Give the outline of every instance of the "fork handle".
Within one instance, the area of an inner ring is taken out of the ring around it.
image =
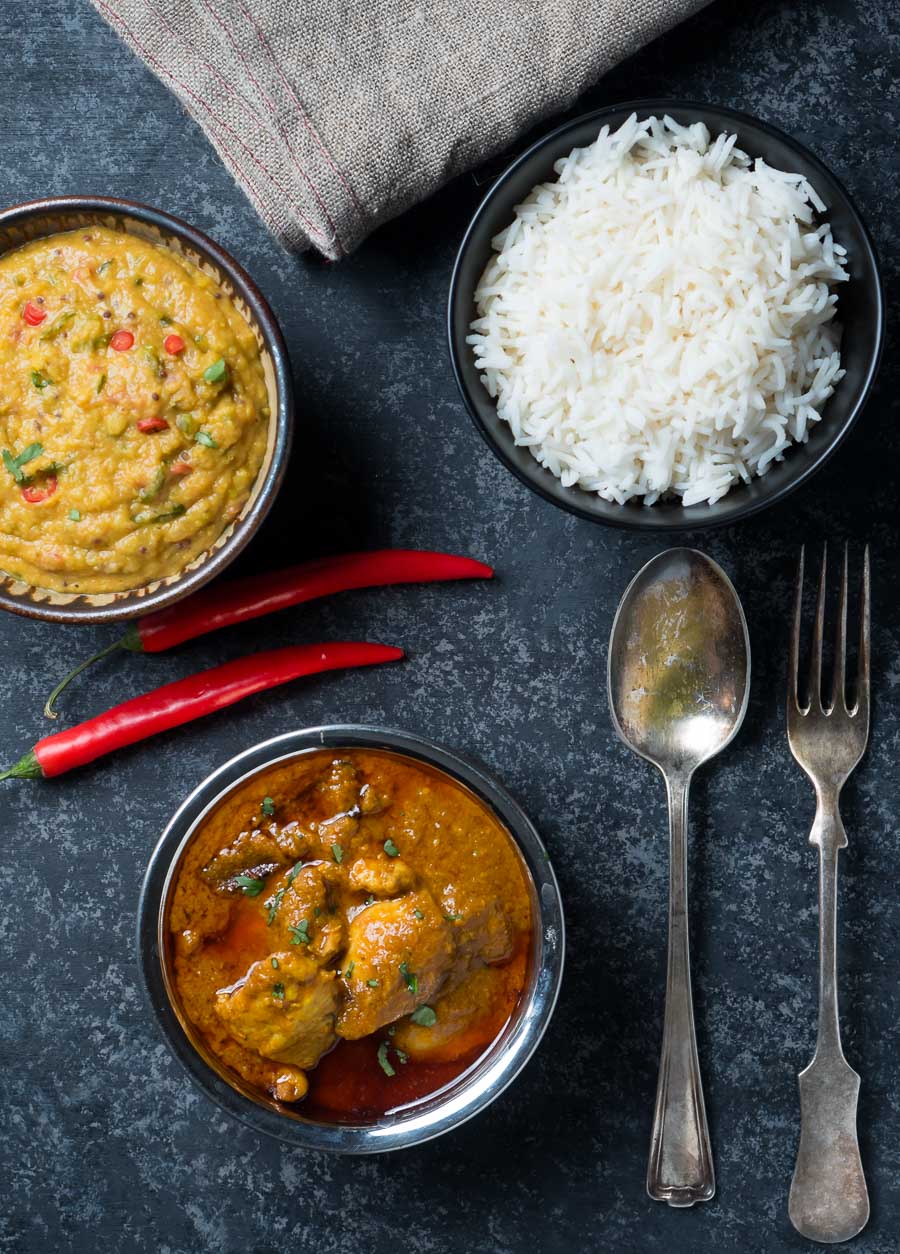
[[[666,778],[670,815],[670,892],[667,985],[662,1048],[646,1188],[650,1197],[676,1207],[687,1207],[714,1197],[715,1177],[700,1073],[693,1010],[689,950],[687,891],[687,817],[689,778]]]
[[[859,1150],[857,1131],[857,1103],[861,1077],[848,1065],[841,1047],[837,993],[836,938],[838,856],[847,841],[839,813],[837,796],[825,800],[820,794],[810,842],[819,848],[819,1019],[816,1049],[812,1062],[799,1076],[801,1112],[801,1137],[789,1199],[789,1216],[796,1230],[813,1241],[832,1243],[848,1240],[864,1228],[869,1216],[868,1193]]]

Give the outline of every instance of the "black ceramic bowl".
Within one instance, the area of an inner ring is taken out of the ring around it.
[[[162,211],[135,202],[101,197],[60,197],[21,204],[0,212],[0,255],[34,239],[95,224],[138,236],[169,248],[215,278],[253,330],[259,344],[269,399],[270,416],[267,451],[249,498],[241,513],[207,550],[177,574],[128,591],[105,594],[64,594],[26,584],[0,572],[0,608],[34,617],[60,622],[99,623],[130,618],[164,607],[195,591],[222,571],[246,545],[260,525],[276,496],[287,465],[293,421],[293,404],[291,374],[286,345],[271,309],[252,279],[226,251],[199,230]]]
[[[565,943],[562,903],[548,855],[534,827],[518,805],[482,766],[421,738],[401,732],[360,726],[326,726],[288,733],[247,750],[217,770],[186,799],[170,821],[150,861],[140,898],[137,935],[138,957],[149,1002],[167,1044],[199,1088],[224,1109],[252,1127],[302,1148],[361,1154],[404,1148],[432,1139],[464,1123],[493,1101],[516,1077],[536,1049],[553,1013],[562,977]],[[260,771],[304,753],[354,747],[400,754],[438,770],[460,784],[497,815],[518,848],[530,887],[534,923],[526,984],[515,1012],[492,1044],[464,1073],[435,1093],[367,1124],[328,1123],[304,1117],[302,1102],[296,1108],[265,1099],[210,1056],[197,1030],[180,1010],[170,974],[171,940],[166,924],[171,891],[179,862],[201,820],[232,790]]]
[[[863,406],[877,371],[883,340],[884,317],[882,283],[870,235],[846,191],[832,173],[804,147],[779,130],[748,115],[717,106],[663,99],[637,101],[603,108],[564,124],[534,144],[498,178],[477,210],[460,247],[451,281],[448,315],[450,354],[460,392],[478,429],[496,455],[525,484],[555,504],[585,518],[610,525],[654,532],[722,526],[749,516],[784,498],[819,469],[843,441]],[[674,499],[647,507],[633,501],[621,506],[577,487],[566,488],[523,447],[516,447],[509,426],[498,418],[495,404],[482,384],[466,336],[476,312],[472,295],[492,252],[490,240],[513,220],[515,208],[536,184],[554,179],[553,164],[573,149],[593,143],[603,124],[615,129],[633,112],[640,117],[669,115],[682,124],[703,121],[712,134],[736,132],[738,146],[752,157],[760,156],[771,166],[805,175],[826,206],[824,217],[831,223],[835,240],[847,248],[850,281],[840,286],[837,317],[843,328],[842,364],[846,372],[806,444],[792,448],[762,476],[748,485],[738,485],[713,505],[700,504],[684,507]]]

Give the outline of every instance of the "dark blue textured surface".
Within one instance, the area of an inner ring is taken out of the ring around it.
[[[797,1135],[796,1073],[810,1058],[814,1038],[815,864],[806,843],[812,794],[786,752],[780,707],[784,629],[794,551],[799,538],[869,538],[875,549],[876,722],[871,752],[847,793],[841,939],[844,1045],[863,1077],[860,1119],[874,1215],[856,1250],[884,1254],[900,1249],[900,1104],[898,1100],[898,744],[897,401],[897,341],[891,337],[878,391],[847,447],[813,484],[775,512],[700,542],[734,577],[749,619],[756,663],[750,713],[741,739],[696,783],[692,871],[698,1028],[718,1173],[718,1198],[693,1212],[671,1212],[646,1200],[643,1181],[660,1031],[666,874],[663,797],[657,778],[613,740],[604,701],[605,644],[615,604],[631,573],[658,549],[658,541],[604,530],[556,511],[515,482],[484,449],[456,396],[444,348],[444,300],[453,253],[480,192],[467,177],[377,235],[339,267],[293,258],[275,247],[197,129],[82,0],[0,4],[2,200],[7,203],[51,193],[99,192],[153,201],[213,234],[254,274],[283,322],[298,381],[299,425],[290,485],[240,567],[255,570],[307,554],[386,544],[461,549],[496,563],[498,583],[358,593],[190,644],[169,656],[113,660],[68,696],[64,714],[78,719],[150,686],[257,648],[327,637],[383,639],[410,649],[403,667],[324,677],[245,705],[53,784],[5,784],[0,1025],[4,1117],[0,1248],[12,1251],[267,1251],[563,1254],[591,1250],[644,1254],[798,1251],[807,1245],[789,1229],[785,1206]],[[514,1087],[478,1120],[435,1144],[379,1160],[336,1160],[298,1153],[231,1123],[190,1086],[155,1034],[138,992],[132,937],[139,881],[158,832],[178,801],[212,768],[247,745],[292,727],[336,720],[390,722],[480,755],[526,806],[549,844],[568,906],[569,967],[558,1012],[540,1052]],[[896,285],[896,139],[900,108],[900,5],[893,0],[718,4],[610,75],[586,103],[671,93],[752,111],[793,133],[834,168],[856,198],[882,251],[889,298]],[[47,730],[38,712],[48,687],[71,662],[112,636],[5,617],[0,623],[2,744],[10,760]]]

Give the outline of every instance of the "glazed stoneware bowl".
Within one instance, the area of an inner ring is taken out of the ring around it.
[[[241,513],[216,540],[214,544],[179,573],[132,590],[103,594],[66,594],[35,587],[0,572],[0,607],[17,613],[58,622],[97,623],[126,619],[169,605],[193,592],[224,570],[251,539],[275,499],[287,465],[293,421],[292,383],[287,350],[275,317],[253,280],[224,249],[194,227],[160,210],[133,202],[103,197],[62,197],[21,204],[0,212],[0,256],[34,239],[95,224],[138,236],[176,252],[213,277],[230,298],[252,329],[259,345],[269,399],[270,418],[266,453],[251,494]]]
[[[448,313],[449,346],[453,369],[464,401],[482,437],[503,464],[531,489],[560,507],[589,520],[623,528],[663,532],[698,529],[734,523],[775,504],[808,480],[835,453],[855,422],[873,385],[881,354],[884,329],[884,299],[878,262],[869,233],[847,192],[831,171],[801,144],[775,128],[746,114],[699,103],[651,98],[603,108],[575,119],[546,135],[515,160],[495,182],[480,205],[463,239],[452,274]],[[513,221],[514,209],[536,184],[555,179],[553,164],[575,148],[592,144],[604,124],[616,129],[634,112],[640,117],[669,115],[682,125],[702,121],[714,136],[724,131],[737,134],[737,145],[752,157],[761,157],[772,167],[804,174],[825,204],[824,218],[831,223],[835,240],[847,248],[850,281],[839,286],[837,318],[843,329],[841,352],[846,375],[828,402],[807,443],[791,449],[761,477],[737,486],[715,503],[683,506],[676,499],[645,506],[633,501],[620,505],[575,486],[567,488],[524,447],[516,445],[510,427],[498,417],[495,403],[483,385],[466,337],[475,316],[474,291],[492,252],[490,240]]]
[[[364,1155],[408,1147],[447,1133],[480,1112],[514,1080],[537,1047],[553,1013],[562,976],[565,944],[563,911],[558,886],[543,843],[525,813],[483,766],[433,743],[407,733],[362,726],[324,726],[285,734],[249,749],[219,768],[186,799],[168,824],[150,861],[140,898],[137,934],[138,956],[150,1008],[170,1049],[199,1088],[221,1107],[250,1126],[301,1148]],[[499,818],[519,851],[530,888],[533,925],[526,983],[515,1012],[493,1042],[469,1068],[449,1084],[421,1100],[388,1113],[379,1122],[363,1124],[328,1123],[304,1117],[302,1103],[295,1108],[261,1096],[216,1060],[180,1007],[171,970],[171,939],[165,922],[179,864],[202,820],[221,800],[261,770],[322,749],[380,749],[438,769],[473,794]]]

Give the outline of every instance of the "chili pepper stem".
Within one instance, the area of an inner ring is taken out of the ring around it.
[[[53,707],[57,699],[63,691],[77,676],[94,663],[108,656],[117,651],[131,647],[127,642],[128,636],[126,635],[85,660],[67,674],[52,692],[45,703],[44,714],[47,718],[54,719],[58,718],[58,712]]]
[[[29,750],[21,759],[10,768],[0,774],[0,781],[10,778],[23,779],[34,779],[42,777],[43,771],[33,750]]]

